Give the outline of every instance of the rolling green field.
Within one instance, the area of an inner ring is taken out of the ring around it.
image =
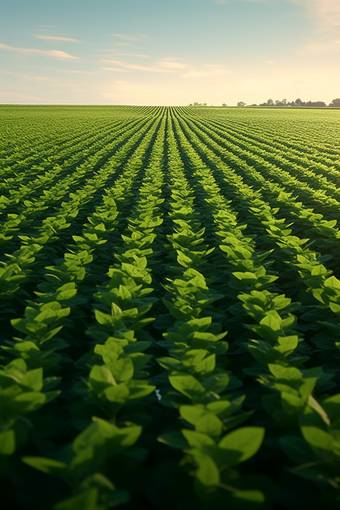
[[[340,507],[340,234],[338,224],[340,209],[340,116],[337,110],[311,109],[148,107],[118,106],[0,106],[0,446],[1,502],[6,510],[105,510],[118,506],[127,510],[331,509]]]

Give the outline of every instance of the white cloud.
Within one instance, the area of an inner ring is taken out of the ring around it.
[[[23,55],[41,55],[59,59],[64,60],[74,60],[78,58],[63,51],[57,50],[44,50],[28,48],[24,48],[14,47],[4,44],[0,43],[0,49],[14,52]]]
[[[80,42],[79,40],[67,37],[58,36],[48,35],[40,35],[36,34],[32,36],[39,39],[55,41],[74,42]]]

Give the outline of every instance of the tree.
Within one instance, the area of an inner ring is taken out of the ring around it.
[[[239,101],[237,104],[238,107],[242,107],[246,105],[246,103],[242,101]]]
[[[227,105],[228,104],[224,103],[223,102],[222,107],[227,107]]]
[[[268,99],[266,105],[269,106],[274,106],[274,102],[273,99]]]
[[[333,99],[331,103],[330,102],[329,107],[335,107],[339,108],[340,106],[340,98],[335,98],[337,99]]]
[[[309,101],[305,103],[305,106],[312,107],[325,107],[326,105],[327,104],[321,101]]]

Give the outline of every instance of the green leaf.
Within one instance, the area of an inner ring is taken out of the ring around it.
[[[52,508],[55,510],[100,510],[97,504],[98,500],[98,488],[92,488],[85,491],[80,494],[58,503]]]
[[[264,508],[263,506],[265,502],[265,496],[262,491],[254,490],[245,490],[239,491],[231,492],[229,502],[230,507],[234,510],[243,510],[247,509],[251,510],[252,509],[256,510],[259,509]]]
[[[219,449],[227,450],[229,452],[234,455],[237,464],[243,462],[253,456],[258,450],[263,442],[265,431],[264,427],[244,427],[228,433],[229,434],[222,438],[218,445]],[[235,463],[230,464],[229,467]]]
[[[217,486],[220,482],[220,476],[219,471],[215,463],[212,458],[207,455],[205,455],[201,452],[197,452],[195,455],[195,460],[199,467],[194,476],[205,486]]]
[[[36,391],[40,391],[42,389],[43,385],[43,369],[41,368],[37,368],[37,369],[27,372],[21,380],[20,385],[31,389]]]
[[[94,417],[93,419],[93,423],[86,428],[83,432],[81,432],[73,442],[72,448],[75,453],[79,454],[83,451],[92,448],[102,451],[104,455],[108,456],[115,455],[119,453],[136,442],[141,434],[142,428],[141,426],[131,426],[120,428],[100,418]]]
[[[324,285],[326,287],[333,289],[338,292],[339,296],[340,294],[340,281],[334,276],[332,276],[325,280]]]
[[[250,282],[257,281],[257,277],[256,274],[249,272],[233,272],[232,274],[239,280],[244,280],[248,282]]]
[[[60,476],[64,474],[67,470],[67,466],[65,463],[52,459],[41,457],[23,457],[22,460],[23,462],[36,469],[43,472]]]
[[[183,418],[191,424],[193,425],[203,416],[207,413],[205,406],[201,405],[190,406],[188,405],[184,405],[180,406],[180,413]]]
[[[15,397],[14,401],[17,412],[21,414],[25,414],[36,411],[38,409],[44,404],[46,400],[46,396],[44,393],[32,392],[26,392]]]
[[[134,371],[134,367],[132,359],[129,357],[117,360],[108,367],[117,383],[129,381],[133,377]],[[145,355],[140,355],[143,356]]]
[[[245,395],[241,395],[243,396],[238,397],[231,401],[227,400],[220,400],[213,402],[209,402],[206,407],[210,410],[216,414],[221,415],[220,417],[225,418],[232,415],[236,412],[241,409],[242,404],[245,399]]]
[[[171,432],[166,432],[157,438],[159,442],[166,444],[174,448],[182,450],[182,451],[188,448],[188,443],[183,436],[182,432],[178,431],[173,431]]]
[[[102,325],[108,326],[112,326],[112,319],[111,315],[106,314],[96,309],[95,312],[95,316],[98,323]]]
[[[89,377],[91,386],[96,393],[100,393],[102,391],[110,385],[117,385],[111,372],[108,367],[100,365],[94,365],[90,372],[90,376]]]
[[[327,462],[332,462],[336,458],[336,454],[340,456],[340,452],[339,450],[340,444],[336,442],[330,434],[319,428],[312,426],[301,426],[301,431],[304,438],[312,449],[316,453],[323,459]]]
[[[286,436],[279,438],[280,445],[288,457],[294,462],[298,464],[303,464],[315,461],[316,460],[316,456],[303,438],[298,436]]]
[[[169,379],[170,383],[175,389],[191,399],[194,403],[197,402],[197,403],[205,397],[206,393],[205,389],[197,379],[190,375],[185,375],[181,376],[170,376]]]
[[[129,400],[133,400],[143,398],[147,396],[153,392],[156,388],[156,386],[150,385],[148,381],[133,379],[132,379],[127,383],[128,387],[129,391],[130,391]]]
[[[330,425],[331,424],[328,416],[326,412],[325,411],[315,399],[312,395],[309,395],[308,399],[308,403],[310,407],[316,411],[322,419],[326,425]]]
[[[13,454],[15,450],[16,446],[15,434],[13,430],[7,430],[1,433],[0,434],[0,455],[5,455],[7,456]]]
[[[216,374],[211,376],[203,381],[203,385],[206,390],[218,394],[222,393],[224,389],[228,386],[230,379],[228,375],[229,374],[225,374],[221,373],[220,374]]]
[[[304,400],[291,394],[283,391],[281,394],[281,402],[283,410],[286,414],[291,415],[297,414],[303,412],[304,408]]]
[[[103,390],[103,395],[99,396],[102,401],[104,396],[109,402],[117,404],[124,404],[128,399],[130,395],[130,392],[128,388],[125,384],[121,384],[117,385],[108,387]]]
[[[193,264],[193,263],[192,259],[187,256],[182,252],[178,250],[177,251],[177,260],[180,265],[185,267],[188,268],[192,266]]]
[[[195,422],[195,427],[196,431],[200,432],[209,436],[216,440],[220,438],[222,431],[223,426],[221,420],[217,416],[212,413],[207,413],[207,414],[198,419],[196,423]]]
[[[190,446],[191,446],[199,450],[203,450],[206,445],[210,446],[214,446],[216,444],[214,440],[212,438],[205,434],[196,431],[190,430],[182,429],[182,433],[188,442]]]
[[[282,365],[274,364],[268,364],[268,367],[271,373],[278,379],[284,381],[291,381],[293,382],[302,380],[303,376],[303,374],[297,368],[291,367],[283,367]]]
[[[340,417],[340,393],[337,394],[330,397],[329,397],[322,401],[322,407],[330,418],[333,419],[339,419]]]

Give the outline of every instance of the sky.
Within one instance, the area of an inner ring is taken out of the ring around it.
[[[187,105],[194,102],[201,102],[210,105],[236,105],[239,100],[250,104],[286,98],[289,102],[296,99],[330,102],[340,96],[340,0],[95,0],[12,0],[2,3],[0,21],[0,103],[168,105]]]

